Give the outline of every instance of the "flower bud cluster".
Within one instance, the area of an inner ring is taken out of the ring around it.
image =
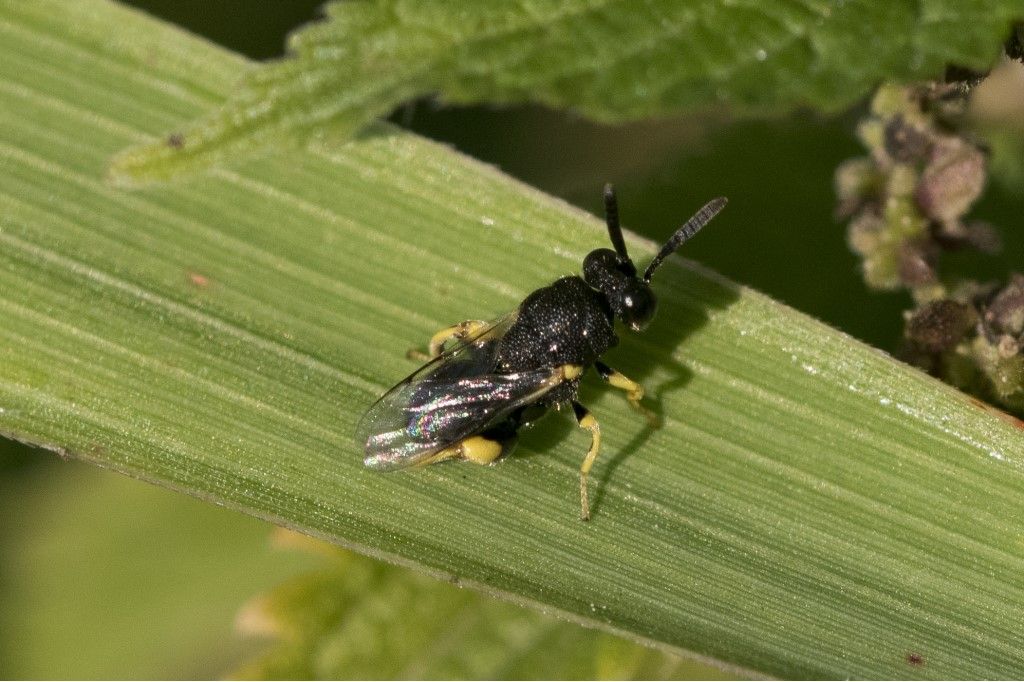
[[[912,362],[962,389],[980,395],[1009,408],[1019,414],[1024,414],[1024,281],[1024,275],[1014,273],[1005,285],[962,283],[946,297],[927,302],[906,314],[905,339],[905,356]]]
[[[858,135],[869,151],[867,156],[846,161],[836,170],[837,215],[849,219],[848,237],[851,248],[862,257],[864,278],[871,289],[908,290],[918,307],[905,313],[903,355],[910,361],[954,385],[1024,414],[1024,275],[1013,274],[1007,282],[982,284],[940,276],[939,261],[943,252],[967,247],[987,254],[999,251],[1000,238],[991,225],[965,217],[985,186],[988,160],[983,147],[963,132],[969,88],[958,82],[920,87],[885,85],[875,95],[869,116],[858,126]]]
[[[910,289],[916,297],[932,298],[939,283],[938,262],[942,252],[966,247],[993,253],[1001,247],[996,232],[986,224],[963,217],[984,189],[988,162],[981,147],[950,129],[950,125],[962,116],[965,103],[953,85],[921,87],[887,85],[880,88],[871,104],[871,114],[858,127],[858,135],[869,151],[869,156],[845,161],[836,172],[839,217],[850,219],[848,238],[851,248],[863,258],[863,273],[869,287],[881,289]]]

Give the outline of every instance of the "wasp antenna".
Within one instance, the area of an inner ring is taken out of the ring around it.
[[[668,256],[675,252],[680,246],[692,237],[714,218],[725,206],[728,202],[727,197],[719,197],[708,202],[682,226],[674,233],[651,262],[644,273],[643,280],[649,283],[654,272]]]
[[[614,187],[611,183],[607,183],[604,188],[604,196],[606,220],[610,239],[615,250],[618,255],[627,262],[631,262],[627,252],[620,225],[619,220],[617,201],[616,195]]]

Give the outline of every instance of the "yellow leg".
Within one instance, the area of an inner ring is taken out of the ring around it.
[[[626,397],[632,406],[643,414],[652,427],[658,426],[659,421],[657,415],[640,403],[644,395],[644,390],[643,386],[603,363],[599,361],[595,363],[595,367],[602,378],[612,386],[626,392]]]
[[[465,439],[461,444],[461,453],[463,458],[477,464],[489,464],[495,461],[502,453],[503,447],[501,442],[489,439],[482,436],[476,436]]]
[[[436,357],[441,354],[444,344],[453,339],[460,340],[471,336],[482,329],[487,326],[488,322],[477,320],[468,320],[441,330],[434,334],[430,340],[429,345],[429,356]]]
[[[558,376],[560,380],[570,381],[580,377],[583,373],[584,369],[583,365],[567,364],[558,367],[556,376]]]
[[[441,354],[444,345],[451,340],[460,340],[471,336],[487,326],[488,322],[477,320],[468,320],[443,329],[434,334],[430,339],[427,354],[415,348],[407,351],[407,358],[423,362],[431,360],[437,357]]]
[[[571,364],[565,364],[553,368],[551,373],[547,379],[537,385],[537,391],[533,399],[538,398],[552,389],[566,381],[572,381],[580,377],[583,373],[585,368],[581,365]]]
[[[423,466],[451,459],[464,459],[479,464],[489,464],[495,461],[503,452],[503,443],[481,436],[472,436],[454,445],[444,449],[419,463]]]
[[[591,446],[582,462],[580,470],[581,520],[588,521],[590,516],[588,489],[588,475],[599,452],[601,436],[600,427],[595,417],[582,405],[574,401],[572,404],[579,426],[591,432],[592,440]]]

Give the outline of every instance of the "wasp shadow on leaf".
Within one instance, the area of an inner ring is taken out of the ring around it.
[[[604,465],[594,478],[597,484],[592,503],[593,512],[599,513],[606,491],[607,484],[614,480],[619,467],[634,455],[643,456],[643,445],[669,416],[685,419],[685,415],[669,415],[665,413],[664,400],[677,391],[683,390],[693,377],[693,372],[677,359],[677,355],[686,355],[686,339],[709,321],[707,310],[723,311],[739,299],[739,286],[702,274],[698,268],[671,268],[661,273],[658,317],[643,335],[626,332],[620,334],[620,346],[606,356],[609,363],[631,378],[644,385],[646,393],[642,403],[656,415],[658,424],[653,426],[639,413],[634,414],[642,428],[621,448],[603,453]],[[657,368],[670,375],[668,379],[652,384],[651,377]],[[606,392],[619,393],[616,389],[604,385],[599,387],[600,396]],[[690,296],[673,296],[672,292],[693,291]],[[633,411],[627,404],[621,408]]]

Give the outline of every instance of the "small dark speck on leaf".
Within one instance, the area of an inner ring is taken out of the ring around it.
[[[924,665],[924,660],[923,656],[919,653],[913,652],[909,652],[906,656],[906,661],[910,664],[915,666],[919,666]]]
[[[176,149],[181,149],[184,145],[185,141],[184,136],[180,133],[173,133],[167,136],[167,144],[169,148]]]

